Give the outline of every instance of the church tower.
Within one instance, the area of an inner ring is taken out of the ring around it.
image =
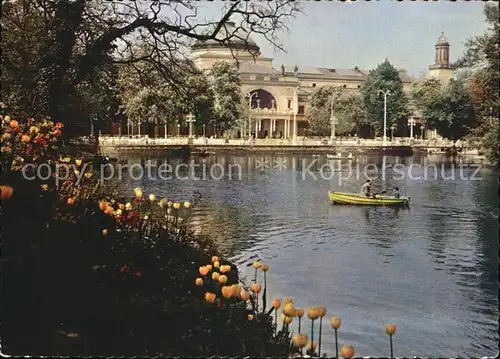
[[[450,80],[453,76],[453,71],[450,65],[449,58],[449,53],[450,45],[443,32],[442,32],[435,46],[435,63],[429,67],[429,77],[433,77],[439,80],[443,85],[447,85]]]

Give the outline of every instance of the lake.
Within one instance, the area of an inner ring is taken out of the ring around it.
[[[131,194],[133,187],[141,186],[145,194],[153,193],[174,200],[184,200],[197,190],[203,195],[202,202],[194,211],[194,228],[214,238],[225,256],[237,264],[242,274],[250,280],[253,276],[252,261],[260,260],[272,266],[268,276],[268,298],[290,296],[299,307],[322,305],[328,309],[323,325],[322,352],[334,357],[334,335],[329,323],[332,314],[342,318],[338,344],[353,344],[358,356],[389,357],[389,340],[384,331],[385,323],[397,323],[397,332],[394,336],[394,355],[427,357],[494,356],[498,351],[498,265],[498,173],[491,169],[460,168],[447,164],[430,169],[424,157],[407,158],[364,156],[350,165],[345,161],[328,160],[325,156],[259,155],[217,155],[205,159],[193,158],[195,166],[175,166],[192,160],[157,156],[141,160],[152,160],[152,167],[168,162],[180,178],[162,179],[155,175],[141,178],[126,172],[116,185]],[[373,189],[390,191],[398,185],[403,195],[411,196],[411,206],[407,209],[331,205],[328,200],[327,191],[359,192],[366,175],[373,177]],[[119,160],[134,164],[140,163],[141,159],[130,154]],[[310,321],[304,317],[303,328],[310,335]],[[297,324],[295,319],[290,327],[296,331]],[[316,322],[315,337],[317,341],[318,326]]]

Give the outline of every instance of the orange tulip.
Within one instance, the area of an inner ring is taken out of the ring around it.
[[[13,189],[11,186],[5,185],[4,186],[0,186],[1,195],[1,199],[3,200],[7,200],[11,198],[13,194]]]
[[[213,262],[211,263],[219,261],[219,257],[217,256],[212,256],[211,262]]]
[[[215,268],[219,268],[220,264],[219,261],[215,261],[214,263],[213,261],[213,267]]]
[[[341,355],[345,358],[351,358],[354,356],[355,352],[354,347],[351,345],[343,345],[341,349]]]
[[[385,328],[386,333],[391,336],[396,333],[396,325],[391,323],[390,323],[386,325]]]
[[[251,289],[253,292],[258,294],[261,290],[261,288],[260,284],[256,283],[254,283],[253,285],[252,283]]]
[[[112,215],[114,211],[112,206],[108,206],[105,211],[106,214],[111,215]]]
[[[119,209],[123,211],[125,209],[125,205],[122,203],[121,203],[118,205]]]
[[[247,317],[249,321],[252,321],[254,319],[254,315],[250,314],[249,313]]]
[[[283,306],[289,303],[295,303],[292,301],[294,300],[288,297],[285,297],[282,302],[282,304]]]
[[[197,286],[202,286],[203,284],[203,279],[201,278],[196,278],[195,283]]]
[[[309,319],[314,320],[318,318],[319,316],[319,312],[317,308],[318,307],[309,307],[307,311],[307,314]]]
[[[107,229],[103,229],[102,233],[105,237],[108,233],[108,230]]]
[[[206,265],[206,266],[210,272],[212,270],[212,266],[213,265],[210,264]]]
[[[260,267],[260,268],[263,272],[267,272],[270,268],[270,266],[265,264]]]
[[[240,296],[243,301],[247,301],[248,300],[250,296],[248,292],[244,290],[242,290],[240,294]]]
[[[181,205],[181,204],[177,202],[173,204],[173,208],[176,209],[180,209]]]
[[[208,268],[209,267],[204,266],[200,266],[202,267],[199,267],[199,273],[203,276],[207,275],[209,271]]]
[[[17,128],[18,128],[19,124],[18,121],[14,120],[12,120],[9,122],[9,126],[14,129]]]
[[[214,303],[215,299],[216,299],[216,295],[214,293],[206,292],[205,294],[205,298],[206,302],[210,303]]]
[[[327,309],[324,307],[317,307],[318,315],[320,317],[324,317],[326,315]]]
[[[223,297],[227,299],[231,297],[233,292],[231,287],[229,286],[223,286],[221,289],[221,290]]]
[[[284,314],[282,314],[281,317],[282,322],[286,324],[288,324],[292,323],[293,319],[293,317],[288,316]]]
[[[219,283],[224,284],[226,283],[228,279],[226,275],[220,275],[218,279]]]
[[[278,298],[274,298],[272,304],[273,308],[278,309],[280,307],[281,303],[280,299]]]
[[[30,142],[31,138],[31,137],[27,135],[23,135],[21,138],[21,141],[25,143],[26,143]]]
[[[222,265],[224,266],[220,266],[220,272],[222,273],[226,273],[230,271],[231,270],[231,266],[229,265]]]
[[[293,303],[287,303],[287,304],[283,306],[282,311],[286,316],[288,316],[292,317],[296,316],[295,307]]]
[[[302,318],[304,315],[304,309],[300,308],[295,308],[296,313],[297,317]]]
[[[235,284],[231,286],[232,292],[232,296],[235,297],[239,297],[241,289],[239,285]]]
[[[339,329],[341,325],[341,318],[335,317],[335,316],[331,318],[331,325],[333,329]]]
[[[308,336],[305,334],[300,334],[300,333],[293,336],[292,341],[295,347],[302,348],[306,346],[308,342]]]
[[[76,201],[72,198],[68,198],[67,200],[67,204],[69,205],[73,205],[75,202]]]
[[[106,210],[108,205],[106,201],[101,201],[100,203],[99,201],[99,206],[100,210],[104,211]]]
[[[261,267],[261,263],[257,261],[256,261],[254,262],[253,263],[253,268],[257,269]]]
[[[218,281],[220,274],[217,272],[213,272],[212,274],[212,278],[213,280]]]

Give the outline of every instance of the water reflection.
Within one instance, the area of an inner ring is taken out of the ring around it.
[[[344,317],[342,340],[354,344],[359,356],[387,356],[387,339],[383,332],[383,325],[391,320],[398,323],[397,356],[491,356],[496,352],[498,340],[498,222],[493,214],[498,213],[496,173],[481,169],[482,181],[466,181],[457,177],[449,180],[439,179],[393,178],[394,168],[387,168],[387,177],[374,180],[375,188],[388,189],[398,186],[403,194],[412,196],[412,203],[409,209],[377,207],[333,206],[326,197],[329,190],[357,192],[366,178],[353,176],[340,182],[336,178],[303,176],[302,170],[315,160],[309,170],[319,172],[325,163],[332,167],[339,164],[323,156],[256,155],[246,156],[229,154],[195,159],[209,165],[218,164],[226,170],[232,165],[240,165],[242,174],[240,179],[225,177],[218,180],[211,178],[196,180],[192,178],[166,180],[125,178],[115,184],[124,191],[139,185],[149,192],[175,199],[190,195],[193,190],[199,190],[204,196],[194,215],[197,229],[217,240],[223,252],[239,265],[243,275],[252,276],[251,261],[260,259],[271,264],[268,296],[294,296],[299,306],[322,304],[328,308],[328,314]],[[399,163],[405,166],[422,161],[422,157],[404,158],[374,156],[359,158],[358,164],[394,165]],[[156,163],[184,163],[185,159],[155,156]],[[332,354],[335,347],[331,335],[324,335],[325,352]],[[286,163],[286,168],[274,168],[275,163]],[[424,170],[415,168],[415,177],[422,174]],[[141,162],[141,158],[128,158],[129,161]],[[267,160],[268,167],[256,167]]]

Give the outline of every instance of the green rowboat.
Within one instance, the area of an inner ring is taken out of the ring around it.
[[[379,195],[375,195],[375,198],[371,197],[363,197],[358,194],[337,192],[329,191],[329,198],[334,204],[353,205],[361,205],[384,206],[408,206],[410,201],[410,197],[405,197],[395,198],[391,196]]]

